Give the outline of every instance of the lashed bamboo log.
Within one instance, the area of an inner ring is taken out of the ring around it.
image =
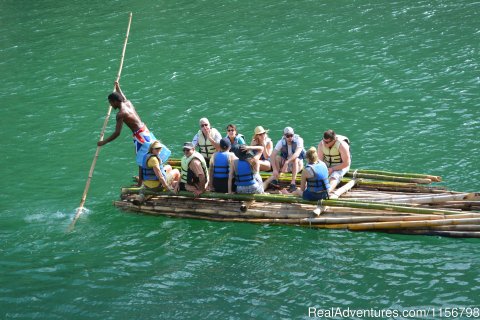
[[[385,181],[362,180],[357,183],[357,186],[361,188],[366,190],[385,191],[408,192],[420,192],[429,193],[444,192],[444,189],[437,186],[435,187],[420,185],[413,183],[393,182]],[[344,181],[342,178],[342,182]]]
[[[330,199],[337,199],[342,195],[347,192],[354,187],[357,182],[357,179],[353,179],[339,189],[333,191],[329,196]]]
[[[448,237],[463,238],[480,238],[480,232],[458,231],[450,231],[428,230],[404,230],[401,229],[397,230],[377,230],[377,231],[389,233],[394,233],[408,235],[419,235],[440,236]]]
[[[371,174],[364,173],[358,172],[356,177],[365,179],[386,181],[391,182],[405,183],[422,184],[431,184],[432,180],[425,178],[408,177],[387,175]],[[279,178],[279,182],[287,182],[291,181],[292,177],[290,173],[283,173]],[[271,173],[260,172],[260,174],[263,180],[271,176]],[[296,181],[298,182],[300,181],[300,177],[297,176]],[[352,176],[352,174],[345,174],[346,177]]]
[[[439,176],[430,175],[426,174],[410,173],[405,173],[393,172],[377,170],[363,169],[358,169],[358,172],[368,174],[375,174],[389,176],[403,177],[422,178],[429,179],[432,181],[437,182],[441,182],[442,178]],[[347,174],[349,175],[353,175],[354,170],[350,170]]]
[[[401,229],[414,228],[427,227],[449,225],[472,224],[480,224],[480,218],[466,218],[464,219],[454,219],[432,220],[411,221],[407,221],[385,222],[372,223],[350,224],[348,227],[349,230],[360,231],[366,230],[387,229]]]
[[[447,219],[443,216],[432,215],[428,216],[380,216],[358,217],[320,217],[310,218],[304,219],[308,222],[314,224],[338,224],[342,223],[349,224],[361,223],[374,222],[391,222],[414,221],[437,220],[452,220],[451,218]],[[454,219],[480,219],[480,214],[469,214],[462,217],[464,218],[459,218],[455,217]]]
[[[431,181],[427,183],[434,182],[439,182],[442,180],[440,176],[436,176],[427,174],[409,173],[403,173],[386,171],[365,169],[351,169],[347,174],[347,176],[353,176],[353,172],[356,170],[359,175],[356,177],[361,178],[366,178],[367,176],[372,177],[378,177],[374,179],[380,180],[389,179],[388,177],[398,178],[415,179],[420,179],[419,181],[427,182],[427,179]],[[173,166],[180,166],[180,159],[171,159],[167,162]],[[288,173],[283,174],[287,179],[291,179]],[[269,175],[267,172],[265,175]],[[359,176],[364,175],[366,176]]]
[[[465,199],[468,193],[463,193],[461,194],[451,194],[443,195],[445,194],[435,195],[429,195],[401,197],[397,197],[393,196],[388,198],[382,197],[365,199],[359,198],[355,199],[354,197],[348,200],[358,200],[371,202],[400,203],[414,203],[416,204],[435,203]]]
[[[369,203],[352,201],[338,200],[322,200],[322,205],[329,206],[347,207],[368,209],[387,210],[399,212],[423,214],[438,214],[449,215],[458,214],[458,211],[426,208],[417,208],[390,204],[376,203]],[[204,193],[201,198],[229,199],[247,201],[253,201],[251,200],[261,201],[287,203],[319,204],[317,202],[304,200],[298,197],[283,195],[261,194],[232,194],[210,193]],[[138,193],[139,188],[122,188],[122,193]],[[195,196],[191,192],[180,192],[178,195],[191,198]],[[145,190],[145,194],[170,194],[168,193],[157,193]]]
[[[431,230],[436,230],[443,231],[441,230],[460,231],[480,231],[480,225],[451,225],[447,226],[440,226],[432,227]]]

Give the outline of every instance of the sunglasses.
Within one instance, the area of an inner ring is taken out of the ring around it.
[[[328,144],[332,142],[333,141],[335,140],[329,140],[323,139],[323,142],[326,144]]]
[[[227,132],[234,132],[236,130],[232,129],[228,129]]]
[[[285,134],[285,137],[288,138],[292,138],[293,136],[293,134]]]
[[[161,147],[157,147],[159,148],[152,148],[155,150],[159,150],[163,148]]]
[[[206,127],[210,125],[208,124],[204,124],[206,123],[202,124],[201,123],[201,127]]]

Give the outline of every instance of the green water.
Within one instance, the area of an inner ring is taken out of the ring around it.
[[[462,191],[480,191],[480,151],[479,3],[474,1],[315,1],[311,0],[219,1],[26,1],[0,0],[0,95],[2,103],[1,131],[0,254],[0,318],[14,319],[308,319],[309,307],[354,309],[429,310],[429,315],[420,319],[438,319],[440,308],[480,307],[480,252],[478,240],[331,231],[262,225],[221,223],[130,215],[112,207],[121,186],[128,185],[136,170],[130,134],[126,128],[118,139],[101,149],[86,204],[87,210],[72,233],[65,232],[80,201],[108,105],[106,99],[118,71],[129,11],[134,16],[121,79],[122,88],[151,130],[179,156],[181,145],[196,133],[199,118],[207,115],[213,126],[221,129],[234,122],[249,141],[255,125],[270,128],[270,136],[277,141],[284,126],[293,126],[308,146],[317,144],[323,131],[330,128],[351,137],[354,167],[442,175],[446,187]],[[112,115],[106,134],[115,129]]]

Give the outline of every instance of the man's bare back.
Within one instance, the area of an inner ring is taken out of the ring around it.
[[[134,132],[138,130],[144,126],[144,125],[131,102],[128,100],[124,101],[126,102],[122,102],[121,107],[120,107],[116,117],[117,121],[117,123],[120,119],[122,121]]]

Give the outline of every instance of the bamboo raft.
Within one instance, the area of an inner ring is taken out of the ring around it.
[[[122,188],[120,200],[114,202],[115,206],[130,212],[160,216],[200,219],[228,222],[244,222],[268,224],[291,225],[327,229],[345,229],[351,231],[367,231],[419,235],[431,235],[468,238],[480,238],[480,193],[470,193],[450,191],[440,186],[431,185],[441,181],[441,177],[428,175],[397,173],[367,170],[350,171],[330,199],[316,202],[308,201],[289,195],[267,193],[254,195],[226,194],[207,192],[196,198],[189,192],[181,192],[177,195],[167,192],[154,192],[145,191],[146,199],[143,203],[137,203],[135,199],[140,189],[131,187]],[[288,185],[290,177],[285,173],[279,182]],[[171,165],[177,166],[177,162],[170,160]]]

